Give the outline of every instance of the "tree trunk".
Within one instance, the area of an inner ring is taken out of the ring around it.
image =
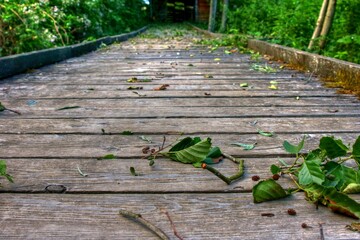
[[[226,28],[227,15],[229,7],[229,0],[224,0],[223,3],[222,21],[221,22],[220,32],[224,32]]]
[[[208,31],[213,32],[214,32],[215,28],[216,17],[217,5],[217,0],[211,0],[210,7],[209,21],[208,26]]]
[[[333,20],[335,12],[336,6],[336,0],[330,0],[329,3],[326,16],[325,19],[322,30],[320,34],[321,38],[320,43],[319,45],[320,49],[324,49],[326,42],[326,37],[327,37],[329,32],[332,25]]]
[[[198,0],[195,0],[194,7],[195,18],[195,22],[198,22],[199,20],[199,15],[198,4]]]
[[[313,33],[312,37],[308,46],[308,48],[310,51],[313,47],[315,39],[319,37],[322,29],[328,6],[329,0],[324,0],[320,11],[318,19],[316,25],[316,27]]]

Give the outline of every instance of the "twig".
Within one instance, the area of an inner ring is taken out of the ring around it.
[[[240,164],[240,161],[238,160],[234,157],[226,153],[222,153],[222,155],[226,158],[227,158],[235,163]]]
[[[323,229],[322,223],[319,223],[320,233],[320,238],[321,240],[325,240]]]
[[[183,240],[183,239],[178,233],[176,229],[175,225],[172,220],[169,213],[166,211],[163,212],[165,213],[167,217],[170,222],[172,229],[174,233],[174,234],[178,239]]]
[[[162,230],[151,223],[143,218],[140,214],[138,214],[122,209],[120,209],[119,212],[120,215],[133,220],[140,223],[147,228],[156,234],[160,239],[164,240],[168,240],[169,238]]]
[[[5,110],[15,113],[19,115],[20,115],[22,114],[18,111],[6,108],[5,109]]]
[[[202,164],[202,168],[205,169],[206,169],[211,172],[225,182],[229,185],[234,181],[240,178],[244,173],[244,160],[240,160],[239,165],[239,169],[238,173],[232,176],[228,177],[227,177],[221,173],[216,169],[210,166],[205,163]]]

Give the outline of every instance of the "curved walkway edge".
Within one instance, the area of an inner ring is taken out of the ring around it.
[[[117,35],[108,37],[104,37],[97,40],[92,41],[68,46],[48,49],[26,53],[9,56],[0,58],[0,79],[21,73],[27,70],[41,67],[42,66],[50,64],[91,52],[99,48],[103,44],[109,45],[115,42],[120,42],[128,40],[130,38],[134,37],[143,32],[146,31],[147,27],[143,27],[135,31],[125,34]]]

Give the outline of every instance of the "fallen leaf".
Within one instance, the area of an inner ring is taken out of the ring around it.
[[[120,134],[123,135],[131,135],[135,134],[131,131],[127,130],[125,131],[124,131]]]
[[[97,158],[97,160],[107,160],[116,159],[116,156],[113,154],[108,154],[102,157]]]
[[[272,90],[278,90],[278,86],[273,84],[274,85],[270,85],[268,88]]]
[[[131,90],[139,90],[143,89],[143,87],[131,86],[130,86],[126,89]]]
[[[192,67],[195,65],[191,64],[186,65]]]
[[[135,91],[132,92],[136,94],[139,96],[146,96],[146,94],[140,94],[139,92]]]
[[[153,89],[157,91],[162,90],[166,90],[168,86],[169,87],[171,85],[165,84],[164,84],[159,87]]]
[[[212,75],[206,74],[205,73],[204,78],[214,78]]]
[[[268,137],[273,137],[274,135],[274,133],[272,132],[267,132],[260,130],[258,130],[258,133],[263,136]]]
[[[131,77],[133,78],[130,78],[126,81],[129,82],[133,83],[138,81],[139,80],[135,77]]]
[[[137,174],[134,167],[130,167],[130,173],[134,176],[139,176],[138,172]]]
[[[73,109],[80,108],[80,106],[65,106],[67,107],[63,107],[55,110],[58,110],[56,111],[64,110]]]
[[[242,83],[241,82],[240,87],[248,87],[248,83]]]
[[[254,149],[257,143],[251,144],[247,144],[236,142],[235,143],[231,143],[231,145],[238,146],[238,147],[242,147],[244,151],[245,150],[250,150]]]
[[[221,61],[221,58],[215,58],[214,61]]]
[[[143,136],[139,136],[140,139],[147,142],[152,143],[152,139],[149,137]]]
[[[207,96],[211,96],[211,94],[207,92],[205,92],[204,95]]]
[[[77,164],[77,169],[79,174],[84,177],[87,177],[89,175],[84,173],[83,173],[79,166]]]

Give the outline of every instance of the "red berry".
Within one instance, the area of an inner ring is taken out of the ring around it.
[[[287,210],[288,214],[291,215],[296,215],[297,214],[295,210],[291,208]]]
[[[252,176],[252,180],[255,181],[259,181],[260,179],[261,178],[257,175],[253,175],[255,176]]]
[[[279,174],[275,174],[272,176],[273,180],[277,181],[280,177],[280,175]]]

